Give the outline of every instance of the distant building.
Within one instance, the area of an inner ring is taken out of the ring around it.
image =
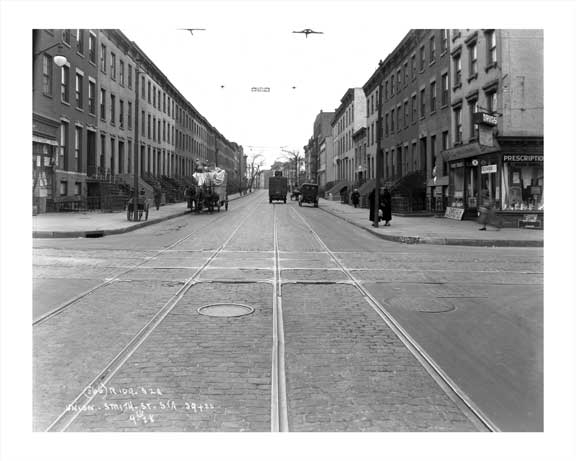
[[[361,128],[366,126],[366,98],[362,88],[349,88],[342,98],[340,106],[336,109],[331,123],[334,148],[334,153],[336,160],[336,180],[354,183],[355,177],[356,161],[354,147],[353,134]]]

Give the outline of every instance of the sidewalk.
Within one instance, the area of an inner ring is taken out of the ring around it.
[[[46,213],[33,216],[33,238],[62,238],[95,237],[125,233],[146,226],[154,224],[189,213],[186,202],[163,205],[158,211],[153,205],[149,210],[149,216],[147,221],[128,221],[126,211],[110,212],[74,212]],[[229,202],[240,198],[239,193],[228,196]]]
[[[384,227],[382,222],[378,228],[374,228],[368,218],[369,214],[369,209],[358,208],[335,201],[320,199],[319,207],[323,210],[338,217],[383,239],[405,243],[421,243],[443,245],[481,246],[494,247],[543,247],[544,239],[544,231],[536,229],[524,229],[504,228],[498,230],[488,225],[487,231],[478,231],[480,225],[474,221],[459,221],[442,217],[406,217],[393,215],[390,227]]]

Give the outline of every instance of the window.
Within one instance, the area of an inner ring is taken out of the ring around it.
[[[163,112],[166,113],[166,93],[163,93]]]
[[[100,114],[101,120],[106,120],[105,113],[106,115],[106,108],[105,104],[106,100],[106,90],[101,88],[100,91]]]
[[[111,101],[110,110],[111,108],[110,115],[110,123],[115,124],[115,95],[111,94]]]
[[[76,75],[75,86],[75,98],[76,106],[81,109],[83,108],[83,97],[82,93],[83,85],[83,76],[77,73]]]
[[[127,115],[127,119],[128,129],[132,129],[132,103],[130,102],[128,102],[128,106],[127,111],[128,111]]]
[[[488,111],[491,113],[497,112],[497,91],[493,91],[491,92],[486,94],[486,102]]]
[[[146,120],[145,111],[141,111],[141,125],[142,137],[146,136],[145,135],[145,127],[146,129],[145,120]]]
[[[61,69],[61,100],[64,102],[69,103],[69,70],[68,66],[63,66]]]
[[[127,81],[129,90],[130,89],[132,89],[132,67],[129,63],[128,65],[128,74]]]
[[[151,116],[152,115],[148,114],[147,119],[147,135],[148,139],[151,139]]]
[[[65,122],[61,122],[60,133],[60,147],[59,152],[58,167],[62,169],[67,170],[68,148],[68,133],[69,125]]]
[[[74,190],[75,196],[80,196],[81,194],[81,187],[82,183],[78,182],[75,182],[75,192]]]
[[[107,49],[105,45],[101,43],[101,48],[100,65],[102,72],[106,73],[107,69]]]
[[[148,98],[148,102],[150,105],[151,101],[151,83],[149,80],[147,87]]]
[[[442,89],[441,102],[442,106],[446,106],[448,103],[449,88],[448,79],[448,74],[443,74],[441,78]]]
[[[468,47],[469,61],[469,78],[473,78],[476,77],[478,71],[477,66],[477,45],[478,44],[474,43]]]
[[[435,61],[436,46],[435,45],[435,38],[434,36],[430,38],[429,47],[429,62],[432,63]]]
[[[441,52],[442,54],[446,52],[448,48],[448,30],[446,29],[442,29],[441,32]]]
[[[389,93],[388,88],[388,81],[385,81],[385,100],[389,99],[388,98]]]
[[[408,104],[408,100],[404,101],[404,126],[407,127],[408,127],[409,123]]]
[[[421,89],[420,92],[420,118],[426,117],[425,116],[425,89]]]
[[[413,81],[416,77],[416,57],[414,54],[411,58],[411,67],[412,79]]]
[[[124,102],[123,100],[119,100],[119,125],[122,130],[124,127]]]
[[[409,81],[408,64],[408,62],[405,62],[404,65],[404,82],[405,86],[407,86]]]
[[[430,148],[432,163],[432,168],[436,168],[437,162],[436,143],[436,135],[432,135],[430,138]],[[438,173],[437,168],[434,176],[433,172],[434,173],[435,172],[431,171],[431,177],[436,176],[438,176]]]
[[[52,69],[52,61],[53,63],[52,57],[46,54],[43,54],[42,59],[42,88],[43,94],[48,96],[52,96],[52,77],[53,73]]]
[[[156,119],[157,118],[153,117],[152,124],[153,133],[152,138],[153,141],[156,141]]]
[[[89,81],[88,86],[88,107],[89,113],[95,115],[95,100],[96,86],[95,82],[91,81]]]
[[[400,93],[401,89],[401,71],[402,70],[398,69],[397,74],[397,93]]]
[[[417,97],[414,93],[411,98],[412,119],[412,122],[415,122],[417,117]]]
[[[486,32],[487,54],[487,67],[495,65],[497,61],[496,48],[496,37],[495,32],[496,31],[493,30]]]
[[[82,127],[75,127],[75,136],[74,159],[74,171],[81,172],[81,156],[82,134]]]
[[[385,135],[388,136],[389,132],[389,114],[385,114]]]
[[[461,86],[461,55],[459,54],[455,56],[454,56],[453,60],[454,64],[454,88]]]
[[[166,141],[166,122],[164,119],[162,122],[162,141]]]
[[[430,83],[430,113],[435,112],[436,108],[436,83],[435,81]]]
[[[454,109],[454,120],[455,126],[454,124],[455,143],[461,143],[462,141],[462,112],[461,107],[458,107]]]
[[[391,119],[390,132],[393,133],[394,133],[394,125],[395,111],[396,110],[392,109],[391,114]]]
[[[420,48],[420,71],[422,71],[424,70],[425,60],[425,48],[423,44]]]
[[[153,105],[156,109],[156,89],[157,88],[153,87]]]
[[[469,106],[469,110],[470,128],[470,139],[477,139],[478,137],[478,129],[479,129],[477,124],[473,123],[474,113],[478,112],[478,101],[476,100],[472,100],[468,102]]]
[[[394,94],[394,87],[395,77],[393,74],[391,77],[390,89],[391,91],[391,96],[395,95]]]
[[[96,37],[93,33],[89,33],[89,40],[88,44],[89,48],[89,59],[92,63],[96,63]]]
[[[116,55],[113,53],[111,53],[111,64],[110,68],[111,72],[111,77],[114,81],[116,78]]]
[[[62,41],[69,46],[70,46],[71,42],[71,38],[70,29],[64,29],[62,33]]]
[[[121,59],[119,62],[119,81],[120,85],[124,86],[125,82],[124,75],[124,63]]]
[[[60,196],[66,196],[68,195],[67,188],[67,181],[60,181]]]
[[[142,98],[145,98],[145,78],[143,75],[141,78],[141,94]]]
[[[402,106],[398,104],[396,114],[397,118],[396,123],[397,130],[400,131],[401,127],[401,120],[402,120],[401,116],[401,112]]]
[[[76,40],[77,40],[76,44],[76,48],[77,52],[83,55],[84,53],[84,31],[80,29],[76,29]]]

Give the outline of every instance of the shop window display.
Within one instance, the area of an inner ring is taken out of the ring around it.
[[[542,164],[530,164],[504,163],[502,174],[502,210],[525,210],[542,211],[544,208],[544,177]]]

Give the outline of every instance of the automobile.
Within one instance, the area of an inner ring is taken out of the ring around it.
[[[300,186],[300,192],[301,194],[299,198],[299,206],[302,206],[303,203],[308,203],[313,204],[314,207],[318,207],[318,185],[313,183],[305,183]]]
[[[282,201],[286,204],[286,198],[288,190],[288,182],[287,178],[282,176],[282,171],[276,171],[273,176],[269,177],[269,203],[272,203],[274,201]]]

